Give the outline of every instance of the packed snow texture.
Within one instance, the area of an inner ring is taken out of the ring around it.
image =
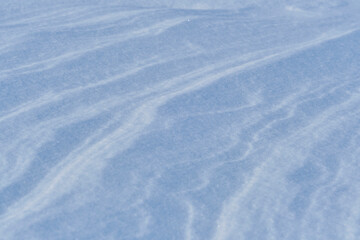
[[[162,0],[87,1],[73,0],[3,0],[0,6],[0,240],[130,240],[135,239],[178,240],[358,240],[360,234],[360,2],[339,0],[235,0],[224,1]]]

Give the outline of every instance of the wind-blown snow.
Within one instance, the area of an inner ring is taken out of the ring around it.
[[[236,240],[271,239],[358,240],[360,235],[360,5],[357,1],[290,0],[264,1],[142,1],[55,1],[45,0],[24,2],[4,0],[0,11],[0,240],[36,239],[137,239]]]

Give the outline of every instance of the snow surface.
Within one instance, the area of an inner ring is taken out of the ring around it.
[[[0,6],[0,240],[96,240],[101,239],[118,240],[141,239],[166,240],[178,239],[193,240],[360,240],[360,2],[340,0],[252,0],[236,1],[144,0],[104,1],[62,0],[2,0]]]

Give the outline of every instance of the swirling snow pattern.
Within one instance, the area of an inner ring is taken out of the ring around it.
[[[141,239],[230,240],[277,239],[305,240],[358,240],[360,235],[360,17],[360,4],[354,1],[263,1],[117,1],[11,1],[5,0],[0,12],[0,240]]]

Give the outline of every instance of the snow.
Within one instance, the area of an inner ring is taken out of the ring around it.
[[[271,1],[172,1],[152,0],[120,1],[44,0],[34,1],[2,0],[0,11],[0,240],[91,239],[127,240],[134,239],[236,240],[277,239],[356,240],[360,234],[360,167],[359,163],[360,143],[360,5],[356,0],[313,1],[283,0]]]

